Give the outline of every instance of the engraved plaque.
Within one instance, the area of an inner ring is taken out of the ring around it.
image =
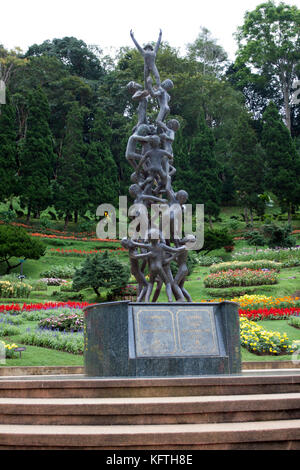
[[[219,350],[214,319],[213,309],[204,309],[183,308],[176,311],[179,346],[179,349],[182,354],[197,354],[214,355],[219,354]]]
[[[133,306],[133,311],[135,338],[136,353],[137,357],[162,356],[199,356],[203,355],[208,356],[220,354],[216,329],[213,307],[177,306],[159,307],[156,304],[155,308],[148,306]]]
[[[138,309],[134,309],[135,330],[136,344],[136,350],[137,356],[173,355],[176,350],[176,344],[174,318],[171,310],[162,308],[158,308],[154,309],[145,307]]]

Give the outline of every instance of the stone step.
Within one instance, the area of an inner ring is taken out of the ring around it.
[[[268,421],[257,421],[245,423],[174,424],[164,425],[125,425],[103,426],[54,426],[36,425],[0,425],[0,450],[56,450],[60,449],[67,450],[128,450],[132,449],[139,450],[161,450],[165,451],[169,449],[200,450],[235,450],[244,449],[267,450],[272,449],[281,450],[300,450],[300,419],[294,420]]]
[[[300,369],[285,371],[247,371],[239,375],[223,376],[207,376],[164,378],[90,378],[83,376],[39,376],[17,377],[0,377],[0,398],[10,397],[21,398],[98,398],[137,397],[160,397],[235,395],[286,393],[300,393]]]
[[[228,396],[174,397],[130,398],[14,398],[0,398],[0,423],[5,424],[68,425],[115,425],[188,424],[263,421],[300,419],[300,393],[293,393],[289,394],[250,395]]]

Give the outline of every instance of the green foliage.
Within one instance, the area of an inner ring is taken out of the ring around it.
[[[11,258],[35,259],[36,260],[45,254],[45,247],[42,242],[29,236],[23,228],[7,225],[0,225],[0,263],[6,263],[7,273],[8,273],[15,267],[21,265],[21,261],[15,265],[11,265],[10,262]]]
[[[189,155],[190,168],[189,177],[189,186],[188,190],[190,203],[197,204],[204,204],[205,213],[209,216],[217,216],[220,211],[221,182],[219,176],[220,169],[214,153],[214,139],[212,130],[208,126],[205,120],[203,113],[200,113],[197,123],[197,130],[196,134],[191,141],[191,149]]]
[[[67,279],[72,278],[75,272],[75,266],[71,265],[65,265],[61,266],[52,266],[46,270],[40,272],[40,277],[43,278],[56,278]]]
[[[98,254],[92,257],[92,256],[87,257],[82,267],[76,270],[73,279],[73,289],[78,290],[88,287],[92,287],[97,295],[100,295],[99,288],[104,289],[112,293],[119,290],[127,285],[130,276],[130,272],[129,268],[121,263],[105,251],[104,253]]]
[[[256,113],[262,105],[267,104],[267,100],[271,99],[281,106],[284,113],[288,129],[290,129],[291,117],[290,93],[293,81],[298,78],[297,73],[300,57],[300,39],[299,35],[300,21],[300,10],[295,6],[291,6],[282,2],[276,5],[274,0],[259,4],[253,11],[246,12],[243,25],[238,29],[237,36],[239,47],[235,64],[240,72],[237,77],[240,86],[250,86],[249,96],[252,109]],[[256,95],[258,106],[253,101],[254,92]]]
[[[15,108],[11,103],[9,98],[7,96],[7,102],[5,106],[1,106],[0,121],[0,198],[0,202],[5,200],[7,198],[16,193],[16,173],[17,169],[16,160],[17,153],[15,124],[16,120],[16,112]]]
[[[53,199],[55,209],[61,214],[65,214],[65,228],[67,225],[70,217],[73,212],[85,213],[88,205],[88,195],[86,189],[88,182],[87,175],[87,168],[84,157],[86,150],[86,146],[83,139],[83,132],[84,118],[87,110],[79,105],[76,101],[72,104],[66,120],[66,133],[62,150],[62,155],[57,170],[57,178],[53,186]]]
[[[296,238],[291,235],[292,231],[291,225],[287,224],[283,226],[280,226],[274,223],[263,225],[263,232],[267,241],[267,245],[271,248],[281,247],[284,248],[288,248],[292,247],[296,245]]]
[[[275,104],[271,101],[263,115],[262,144],[264,148],[266,157],[266,181],[267,189],[273,192],[278,199],[283,210],[288,210],[289,214],[291,213],[291,205],[299,203],[300,199],[300,185],[299,181],[300,161],[299,156],[296,151],[294,143],[288,130],[281,118]]]
[[[263,246],[267,245],[267,241],[263,234],[258,230],[253,230],[246,232],[245,235],[244,235],[246,239],[248,244],[251,246],[251,245],[258,246]]]
[[[200,253],[197,258],[197,263],[201,266],[210,266],[216,263],[218,263],[222,262],[222,258],[214,256],[205,255],[201,255],[201,253]]]
[[[264,205],[259,196],[264,190],[264,179],[265,169],[263,152],[258,140],[257,136],[252,126],[249,115],[244,114],[239,117],[238,123],[235,129],[232,141],[232,148],[231,165],[234,170],[234,175],[233,180],[238,197],[238,202],[243,206],[260,212],[264,210]]]
[[[28,102],[28,111],[27,128],[25,141],[22,145],[20,155],[20,173],[19,186],[18,190],[21,195],[21,204],[28,206],[28,219],[32,211],[39,212],[47,208],[51,201],[50,181],[53,174],[54,160],[55,160],[52,136],[49,124],[50,112],[49,105],[46,94],[39,88],[29,93]]]
[[[296,328],[300,329],[300,316],[290,316],[289,319],[288,324]]]
[[[195,267],[198,263],[198,259],[197,254],[193,251],[189,251],[188,254],[187,260],[186,262],[188,270],[188,276],[190,276],[193,272]],[[178,270],[178,265],[176,262],[172,261],[170,265],[173,276],[175,276]]]
[[[19,338],[19,342],[23,344],[33,345],[38,346],[69,352],[75,354],[82,354],[84,341],[82,333],[67,333],[38,330],[36,331],[30,330],[21,334]]]
[[[212,230],[210,229],[206,229],[204,235],[204,244],[202,249],[206,254],[211,251],[228,246],[234,246],[234,239],[232,233],[231,235],[225,227],[221,229],[216,229]]]
[[[56,56],[71,74],[86,78],[90,80],[98,80],[104,73],[97,55],[93,51],[84,41],[76,39],[75,37],[65,37],[61,39],[46,40],[40,45],[35,44],[30,47],[26,53],[26,57],[47,55],[50,56]]]

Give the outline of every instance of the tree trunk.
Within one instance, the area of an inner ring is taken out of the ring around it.
[[[292,211],[291,204],[289,204],[288,209],[288,223],[291,224],[292,222]]]
[[[209,225],[211,230],[213,230],[212,218],[210,214],[209,216]]]
[[[66,231],[69,221],[69,214],[67,213],[65,217],[64,231],[65,229]]]
[[[284,79],[283,88],[284,105],[285,111],[285,117],[286,125],[289,130],[290,134],[291,132],[291,112],[289,94],[289,88],[288,83]]]
[[[28,209],[27,213],[26,222],[29,222],[30,220],[31,211],[31,207],[32,206],[28,205]]]
[[[101,295],[98,289],[99,288],[93,287],[93,289],[97,296],[100,297]]]
[[[249,221],[248,216],[248,209],[246,206],[244,209],[244,217],[246,225],[248,225]]]
[[[78,211],[76,211],[78,210],[74,211],[74,221],[77,225],[78,219]]]
[[[250,218],[251,226],[253,226],[253,212],[251,208],[250,209]]]

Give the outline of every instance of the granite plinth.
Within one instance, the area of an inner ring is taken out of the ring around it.
[[[97,304],[86,308],[84,312],[85,319],[84,348],[84,363],[85,375],[92,377],[163,377],[232,374],[241,373],[241,361],[238,306],[234,302],[206,303],[136,303],[126,301]]]

